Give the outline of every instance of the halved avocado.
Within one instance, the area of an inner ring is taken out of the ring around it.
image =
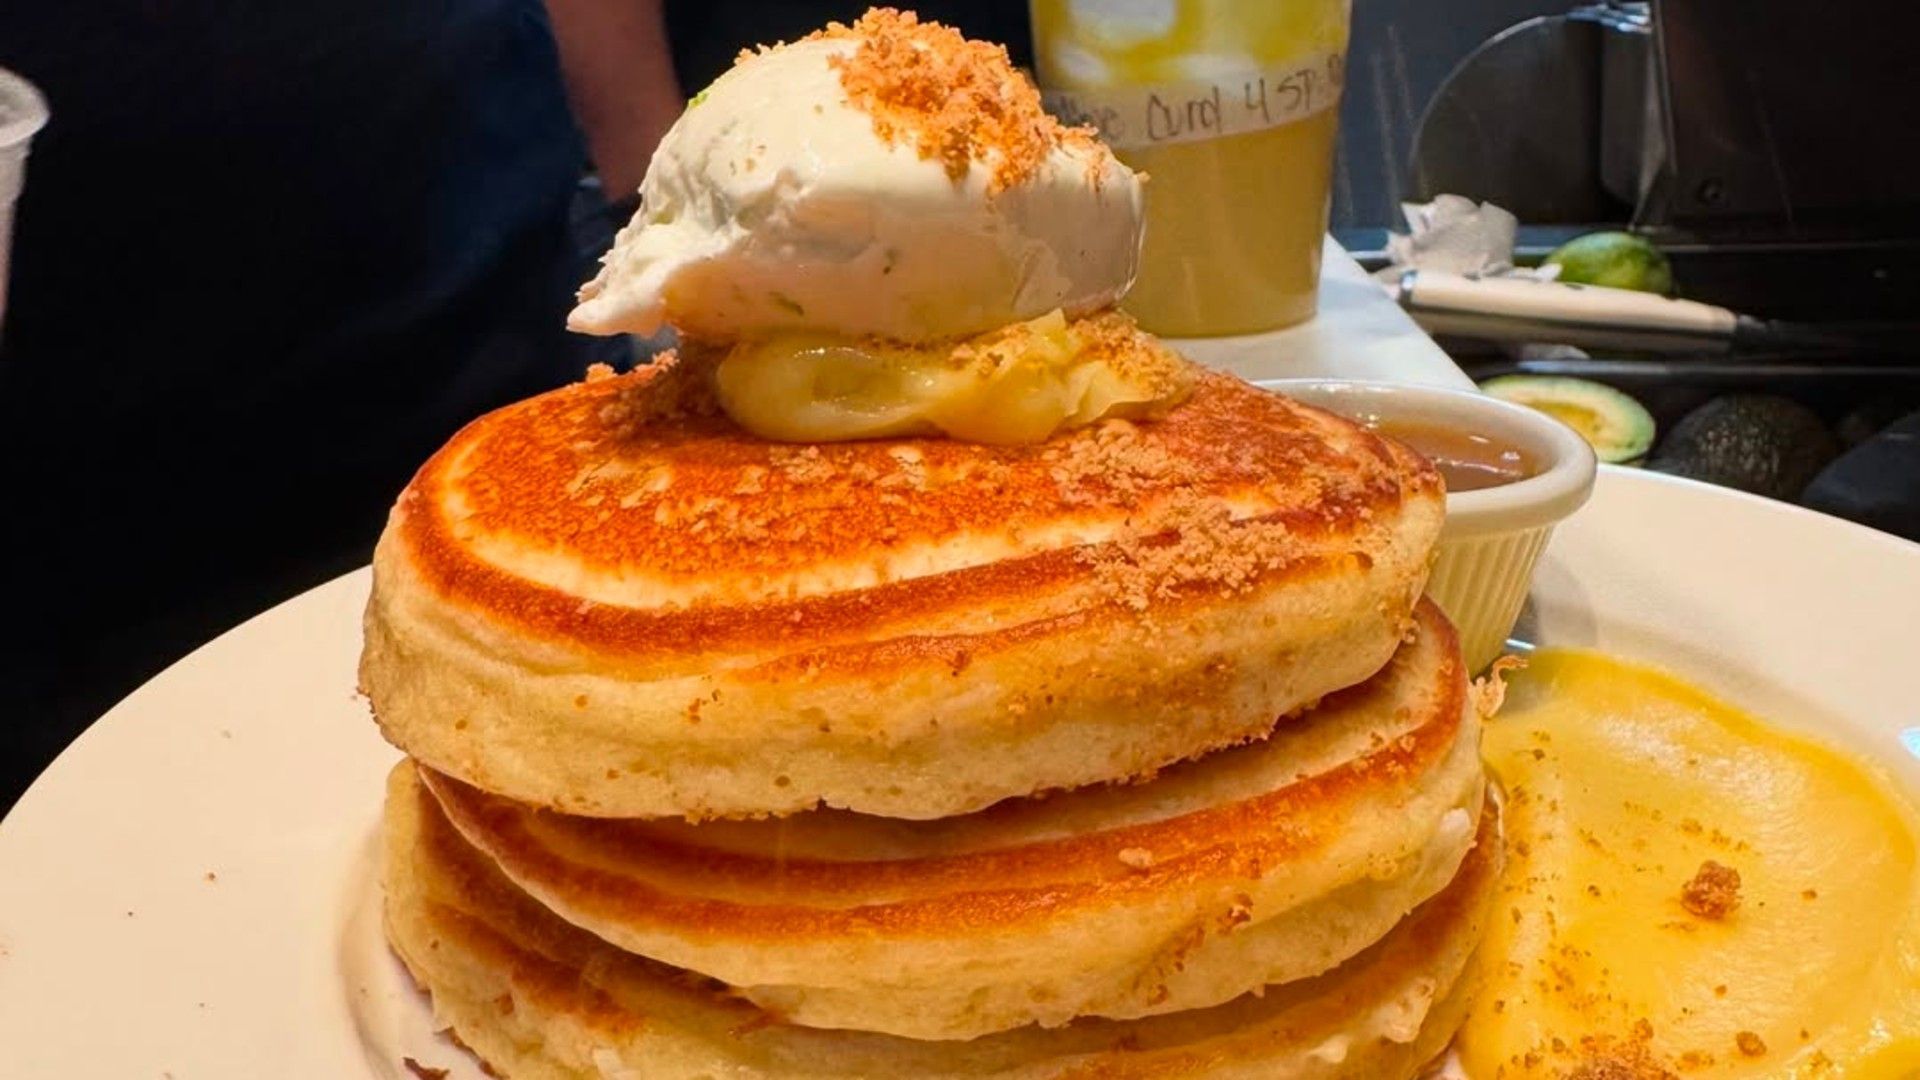
[[[1645,456],[1655,438],[1655,422],[1648,410],[1632,397],[1605,384],[1577,378],[1553,376],[1509,375],[1482,382],[1481,389],[1492,397],[1537,409],[1571,426],[1591,444],[1601,462],[1630,462]]]

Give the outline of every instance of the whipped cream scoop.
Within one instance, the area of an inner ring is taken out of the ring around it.
[[[669,324],[687,338],[718,342],[749,340],[797,330],[921,343],[978,334],[1060,309],[1070,317],[1108,307],[1128,289],[1135,275],[1142,232],[1142,181],[1096,140],[1044,117],[1031,84],[1003,60],[972,64],[974,95],[1003,127],[1011,117],[1020,141],[927,148],[928,130],[914,131],[915,119],[858,92],[859,65],[914,63],[934,46],[912,35],[879,44],[882,61],[862,56],[869,19],[849,29],[749,54],[696,98],[660,144],[641,190],[642,208],[620,234],[568,320],[572,329],[592,333],[652,333]],[[921,93],[909,108],[952,109],[938,93]]]

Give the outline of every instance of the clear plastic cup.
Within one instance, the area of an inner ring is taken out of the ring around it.
[[[15,207],[24,183],[27,156],[32,137],[47,123],[49,112],[44,97],[30,82],[9,71],[0,68],[0,327],[4,327],[7,288]]]
[[[1304,321],[1315,313],[1352,0],[1030,0],[1037,75],[1050,109],[1068,121],[1094,124],[1122,161],[1146,174],[1146,232],[1138,280],[1121,304],[1147,329],[1167,337],[1193,338],[1257,333]]]

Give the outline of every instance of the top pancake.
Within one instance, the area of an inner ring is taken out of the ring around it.
[[[1413,453],[1345,421],[1214,373],[1200,376],[1192,398],[1156,422],[1108,421],[1028,447],[996,447],[932,438],[793,446],[754,439],[717,414],[672,408],[686,376],[646,369],[566,387],[477,419],[432,457],[401,496],[377,552],[361,679],[389,739],[437,770],[520,801],[598,816],[729,816],[792,812],[822,803],[897,817],[940,817],[1042,789],[1129,777],[1265,731],[1278,716],[1371,674],[1391,655],[1422,583],[1443,510],[1439,476]]]

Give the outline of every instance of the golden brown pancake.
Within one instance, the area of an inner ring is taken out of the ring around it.
[[[1348,422],[1214,373],[1200,375],[1192,397],[1158,422],[1105,421],[1029,447],[992,447],[935,438],[789,446],[748,437],[720,415],[659,415],[649,370],[570,386],[479,418],[430,459],[399,499],[377,551],[360,678],[388,739],[434,769],[519,802],[603,817],[784,815],[823,804],[891,817],[930,818],[968,812],[1011,796],[1148,774],[1173,762],[1265,733],[1278,717],[1370,676],[1391,656],[1422,586],[1443,510],[1440,478],[1423,459]]]
[[[795,1026],[739,1001],[709,980],[622,952],[553,915],[507,880],[448,823],[408,762],[391,776],[387,811],[386,918],[390,941],[453,1034],[501,1075],[520,1080],[688,1080],[717,1077],[795,1080],[914,1077],[926,1080],[1135,1080],[1139,1078],[1407,1080],[1440,1052],[1459,1021],[1472,988],[1463,975],[1488,912],[1500,858],[1494,811],[1483,812],[1475,845],[1452,883],[1379,942],[1330,973],[1204,1009],[1131,1021],[1085,1020],[1057,1029],[1030,1027],[968,1041],[937,1042]]]
[[[966,817],[911,823],[831,810],[757,822],[609,821],[532,809],[427,770],[423,777],[456,827],[514,881],[557,914],[626,950],[714,977],[769,1012],[808,1026],[880,1031],[923,1039],[967,1038],[1037,1022],[1050,1026],[1088,1015],[1129,1018],[1216,1005],[1256,988],[1317,975],[1372,944],[1450,880],[1470,844],[1484,789],[1478,728],[1454,634],[1435,606],[1422,603],[1415,637],[1374,679],[1330,698],[1268,739],[1172,767],[1151,782],[1010,801]]]

